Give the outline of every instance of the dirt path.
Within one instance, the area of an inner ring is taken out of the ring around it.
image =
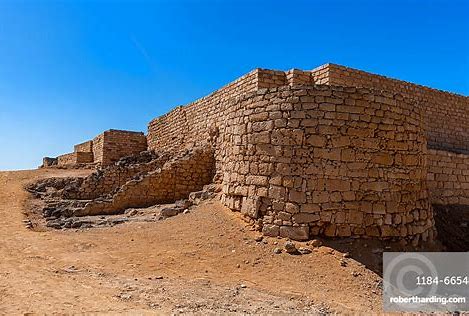
[[[346,267],[341,266],[342,254],[327,247],[322,247],[308,255],[294,256],[286,254],[273,254],[273,248],[283,246],[284,240],[270,239],[258,243],[254,240],[256,233],[249,230],[236,214],[215,203],[207,203],[190,212],[157,223],[128,223],[112,227],[77,231],[73,230],[36,232],[26,229],[22,223],[24,206],[29,196],[22,188],[25,183],[37,178],[55,176],[70,176],[81,171],[37,170],[35,171],[0,172],[0,314],[50,313],[118,313],[159,314],[200,312],[204,313],[281,313],[297,312],[314,314],[320,312],[379,312],[381,308],[380,290],[377,286],[380,277],[350,258]]]

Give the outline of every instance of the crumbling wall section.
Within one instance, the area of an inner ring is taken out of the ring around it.
[[[92,150],[94,157],[94,162],[97,163],[102,163],[104,158],[104,133],[97,135],[93,140]]]
[[[78,216],[102,214],[113,214],[131,207],[146,207],[157,204],[170,203],[183,198],[187,198],[189,193],[201,190],[204,185],[211,183],[214,173],[214,160],[213,153],[210,147],[196,148],[185,152],[166,163],[161,169],[157,169],[144,175],[139,178],[130,180],[108,199],[95,200],[90,202],[82,209],[76,211],[74,215]]]
[[[48,167],[57,166],[58,162],[58,158],[44,157],[43,160],[43,165],[42,163],[41,167],[46,168]]]
[[[116,164],[110,165],[105,168],[97,170],[85,178],[80,182],[78,186],[71,186],[65,189],[61,196],[66,199],[91,200],[104,196],[118,189],[134,177],[138,177],[162,167],[169,159],[171,156],[163,154],[147,162],[131,164]]]

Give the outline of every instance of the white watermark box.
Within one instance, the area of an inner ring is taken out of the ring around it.
[[[383,309],[387,312],[395,311],[406,312],[442,312],[469,311],[469,253],[465,252],[384,252],[383,257]]]

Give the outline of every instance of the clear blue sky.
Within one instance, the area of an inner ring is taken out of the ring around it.
[[[310,69],[329,61],[462,94],[469,95],[469,1],[378,1],[254,1],[144,1],[128,2],[56,1],[0,1],[0,170],[33,168],[39,165],[43,156],[52,156],[72,151],[74,144],[87,140],[109,128],[145,131],[147,122],[178,105],[184,104],[205,95],[257,67],[287,70],[291,68]]]

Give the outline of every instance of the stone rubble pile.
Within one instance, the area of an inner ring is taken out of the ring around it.
[[[141,208],[159,204],[175,203],[165,207],[149,218],[145,217],[139,220],[152,221],[167,218],[186,211],[194,204],[198,204],[207,199],[214,197],[221,189],[212,183],[214,163],[211,148],[193,148],[173,157],[166,154],[158,154],[149,151],[140,153],[136,156],[123,158],[114,164],[98,170],[85,178],[50,178],[38,181],[25,188],[38,198],[42,199],[45,205],[41,211],[47,222],[47,227],[58,228],[75,228],[108,225],[113,225],[128,221],[128,217],[122,217],[96,218],[96,216],[122,214],[129,208]],[[158,187],[155,195],[148,189]]]

